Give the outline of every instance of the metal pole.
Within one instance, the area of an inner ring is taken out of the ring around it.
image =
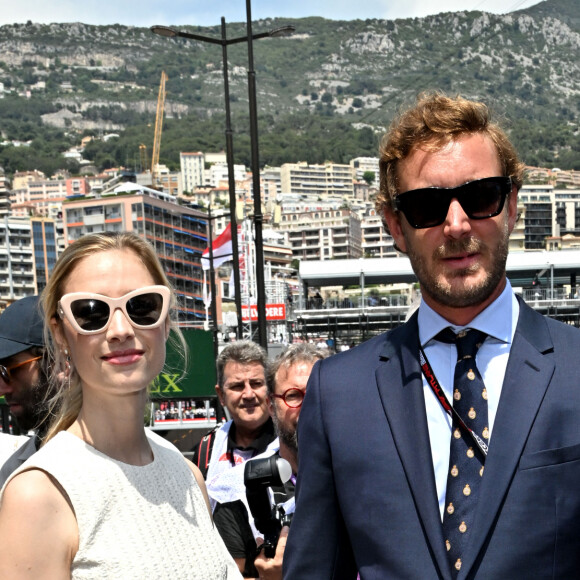
[[[233,141],[233,131],[231,125],[231,120],[229,86],[227,50],[226,25],[224,16],[221,20],[222,44],[223,71],[224,83],[226,125],[225,133],[226,143],[226,156],[228,171],[228,180],[230,211],[230,218],[232,238],[232,250],[234,283],[236,311],[238,323],[236,330],[237,337],[242,339],[242,319],[241,290],[237,226],[236,205],[237,201],[235,187]]]
[[[257,315],[258,319],[258,342],[263,348],[267,349],[266,302],[264,276],[264,262],[262,229],[263,219],[261,203],[259,156],[257,108],[255,73],[253,59],[253,44],[251,14],[251,0],[246,0],[248,47],[248,82],[249,104],[251,151],[251,165],[253,180],[254,224],[256,268]]]
[[[209,249],[210,271],[211,304],[210,304],[212,320],[212,330],[214,350],[214,358],[217,360],[219,348],[218,349],[217,332],[217,300],[215,280],[215,275],[213,253],[213,233],[211,209],[211,196],[210,194],[208,208],[208,227]]]
[[[8,281],[9,285],[9,299],[14,301],[14,289],[12,271],[11,249],[10,242],[9,223],[9,219],[7,215],[4,217],[5,227],[5,241],[7,252]]]

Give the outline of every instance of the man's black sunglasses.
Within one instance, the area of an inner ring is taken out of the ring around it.
[[[393,200],[394,209],[403,213],[411,226],[416,229],[433,227],[443,224],[446,218],[452,199],[457,199],[466,214],[470,219],[479,220],[490,218],[500,214],[504,206],[506,198],[512,188],[511,177],[488,177],[463,184],[453,188],[445,188],[431,187],[412,190],[397,195]]]

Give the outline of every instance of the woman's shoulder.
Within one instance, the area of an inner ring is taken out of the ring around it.
[[[6,485],[2,498],[2,508],[14,501],[20,503],[24,509],[34,512],[47,505],[59,503],[63,497],[61,489],[57,482],[48,473],[41,469],[35,468],[28,468],[14,475]]]
[[[63,566],[68,567],[78,547],[78,529],[74,512],[65,493],[57,482],[43,470],[33,468],[17,473],[6,485],[3,491],[0,512],[0,535],[3,539],[4,563],[8,568],[25,560],[30,568],[40,570],[47,565],[50,557],[58,553],[58,562],[64,562]],[[33,553],[23,549],[27,545],[35,546]]]
[[[30,468],[18,473],[7,482],[2,494],[1,512],[3,521],[15,519],[28,525],[53,527],[58,521],[63,522],[68,521],[68,525],[75,525],[74,513],[66,493],[55,479],[45,471],[35,468]]]

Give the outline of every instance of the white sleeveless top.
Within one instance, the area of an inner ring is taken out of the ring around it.
[[[154,433],[146,431],[155,459],[147,466],[134,466],[117,461],[105,455],[70,433],[62,431],[21,466],[10,478],[24,470],[32,468],[42,469],[54,477],[65,490],[73,506],[79,530],[79,549],[72,563],[71,576],[73,580],[133,579],[204,580],[242,578],[211,520],[201,491],[186,461],[175,447]]]

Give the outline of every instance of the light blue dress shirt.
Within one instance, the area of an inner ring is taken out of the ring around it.
[[[452,325],[422,301],[418,313],[419,339],[435,375],[450,403],[452,402],[454,371],[457,359],[456,345],[433,340],[435,336],[446,327],[451,327],[456,333],[464,328],[472,328],[485,332],[488,336],[476,355],[477,366],[482,376],[488,395],[488,412],[490,439],[493,435],[493,426],[498,406],[507,364],[519,314],[519,305],[509,282],[506,279],[506,286],[499,297],[465,327],[459,327]],[[445,412],[423,375],[423,384],[430,441],[441,518],[443,519],[449,460],[452,418]]]

